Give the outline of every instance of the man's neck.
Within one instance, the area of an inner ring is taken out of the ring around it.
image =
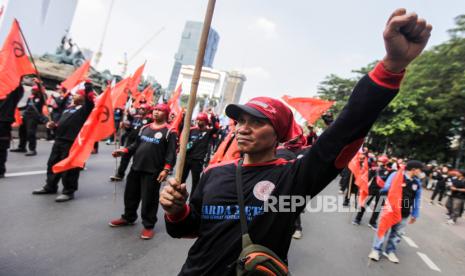
[[[153,122],[154,126],[159,127],[160,127],[166,124],[166,121],[162,120],[154,120]]]
[[[406,171],[405,174],[409,179],[413,179],[414,175],[413,174],[411,171]]]
[[[254,164],[263,163],[275,160],[276,158],[274,149],[273,151],[266,152],[254,153],[245,154],[244,157],[244,164]]]

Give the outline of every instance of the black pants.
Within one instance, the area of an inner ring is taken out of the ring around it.
[[[18,148],[22,149],[26,149],[26,147],[27,143],[29,147],[28,147],[30,151],[36,151],[37,139],[36,135],[37,131],[37,127],[39,122],[35,119],[31,117],[26,116],[23,118],[23,122],[21,125],[19,129],[19,143]]]
[[[296,219],[295,222],[294,227],[295,225],[295,231],[302,231],[301,216],[301,214],[299,214]]]
[[[359,222],[361,221],[365,211],[366,211],[366,207],[365,206],[369,206],[373,200],[374,198],[375,200],[375,204],[374,206],[372,215],[370,220],[369,223],[373,225],[376,225],[377,221],[381,208],[382,204],[380,204],[379,205],[381,196],[378,194],[374,195],[370,195],[364,206],[362,206],[356,216],[355,220]]]
[[[124,154],[121,158],[121,159],[117,172],[117,176],[121,177],[122,179],[125,175],[125,173],[132,157],[132,155],[128,154]]]
[[[445,193],[445,189],[439,188],[438,189],[438,185],[436,185],[436,187],[433,192],[431,199],[432,202],[438,194],[439,195],[438,202],[441,202],[443,197]]]
[[[156,179],[159,173],[160,172],[151,173],[136,171],[131,169],[127,177],[126,185],[124,195],[124,201],[125,209],[122,218],[129,222],[133,222],[138,218],[137,211],[140,202],[142,202],[141,207],[141,217],[144,228],[149,229],[153,229],[157,220],[157,213],[159,201],[159,196],[160,184]]]
[[[9,122],[0,122],[0,175],[1,175],[5,174],[6,170],[6,166],[5,166],[7,159],[8,151],[9,145],[10,147],[11,133],[11,123]]]
[[[457,221],[457,217],[458,219],[462,214],[465,200],[462,198],[450,197],[451,203],[450,214],[450,218],[455,222]]]
[[[132,155],[128,154],[124,154],[121,158],[120,164],[117,171],[117,176],[121,177],[122,179],[124,176],[126,171],[132,157]],[[137,137],[138,136],[131,135],[127,135],[127,136],[125,139],[127,144],[124,146],[126,147],[133,143]]]
[[[200,176],[203,170],[203,164],[204,164],[203,160],[193,159],[186,159],[186,161],[184,167],[182,177],[182,181],[180,182],[184,183],[187,179],[189,174],[189,172],[191,172],[192,178],[192,187],[191,192],[191,196],[195,190],[200,179]]]
[[[43,188],[52,192],[56,192],[58,189],[58,184],[61,178],[63,185],[63,189],[62,193],[69,195],[73,194],[78,188],[78,181],[80,172],[80,168],[71,169],[57,174],[53,173],[52,168],[55,164],[64,159],[68,156],[70,149],[72,145],[72,142],[56,140],[53,146],[48,160],[47,167],[47,175],[46,184]]]

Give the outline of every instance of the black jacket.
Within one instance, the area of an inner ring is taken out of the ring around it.
[[[24,94],[24,89],[22,85],[20,85],[12,92],[8,95],[6,99],[0,101],[0,122],[13,123],[15,120],[15,110],[19,102],[23,96]]]
[[[62,114],[55,132],[55,136],[57,141],[62,141],[73,142],[77,136],[83,125],[94,108],[94,104],[93,97],[87,95],[85,98],[85,104],[77,106],[72,105],[65,109]]]
[[[366,76],[359,81],[346,105],[337,119],[327,129],[310,149],[304,152],[303,157],[294,161],[280,159],[264,164],[255,164],[243,167],[243,178],[244,196],[247,215],[250,221],[249,230],[252,241],[267,247],[274,251],[281,259],[286,260],[292,237],[295,220],[305,206],[298,207],[295,212],[264,212],[264,201],[270,193],[275,196],[284,195],[315,196],[331,182],[350,161],[363,142],[364,138],[384,107],[395,97],[397,91],[379,86],[370,77]],[[241,234],[235,180],[236,163],[221,163],[206,169],[186,208],[184,216],[177,218],[165,217],[167,231],[171,236],[176,238],[197,236],[197,239],[189,251],[186,261],[181,270],[180,275],[217,275],[234,274],[234,263],[241,250]]]

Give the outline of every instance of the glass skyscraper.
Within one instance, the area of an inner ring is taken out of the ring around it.
[[[178,51],[175,55],[175,59],[168,87],[168,91],[174,91],[182,65],[195,65],[195,62],[198,50],[198,45],[200,40],[203,24],[202,22],[187,21],[184,28],[181,39]],[[212,27],[210,30],[206,48],[203,66],[212,68],[219,41],[219,35]]]

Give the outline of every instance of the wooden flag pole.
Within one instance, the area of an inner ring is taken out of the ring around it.
[[[209,32],[214,11],[216,0],[209,0],[205,17],[203,24],[203,27],[198,49],[198,55],[197,53],[195,68],[191,84],[191,87],[186,114],[184,121],[184,124],[181,136],[179,157],[177,161],[177,166],[176,171],[175,178],[178,183],[181,183],[182,173],[184,168],[186,156],[187,147],[187,143],[189,138],[191,123],[191,119],[194,107],[196,103],[196,99],[198,87],[204,59],[205,51],[208,39]]]
[[[26,39],[19,23],[15,18],[15,22],[17,22],[20,33],[30,57],[32,63],[36,71],[36,74],[42,84],[43,82],[41,78],[33,57]]]

